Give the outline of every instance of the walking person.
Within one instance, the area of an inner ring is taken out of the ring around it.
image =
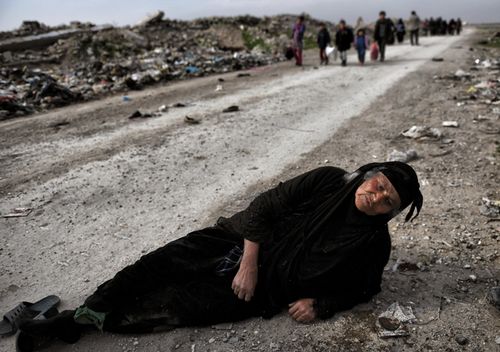
[[[405,26],[403,20],[400,18],[397,23],[396,26],[396,35],[398,43],[400,44],[404,41],[404,37],[406,33]]]
[[[359,63],[362,65],[365,63],[365,59],[366,51],[368,50],[369,46],[369,41],[365,34],[365,30],[363,29],[359,29],[356,34],[355,40],[354,43],[358,56]]]
[[[385,59],[385,50],[387,44],[393,42],[394,34],[394,25],[391,19],[386,18],[386,14],[385,11],[380,11],[379,15],[379,19],[377,21],[375,25],[374,35],[374,39],[377,43],[379,48],[380,60],[382,63]]]
[[[320,65],[323,64],[327,65],[329,61],[328,57],[326,53],[326,47],[330,44],[331,40],[330,35],[324,23],[320,23],[320,29],[317,35],[317,43],[319,48],[320,54]]]
[[[296,65],[298,66],[302,66],[303,50],[303,39],[306,27],[304,23],[305,17],[302,15],[297,18],[297,19],[295,24],[293,28],[292,35]]]
[[[342,67],[347,65],[347,51],[351,48],[351,44],[352,44],[354,40],[354,36],[352,30],[347,27],[345,20],[342,19],[339,23],[339,27],[336,33],[335,38],[336,45],[338,49]]]
[[[461,35],[460,34],[462,30],[462,23],[461,18],[457,18],[456,25],[456,31],[457,35]]]
[[[419,45],[419,37],[420,23],[420,19],[418,15],[417,16],[416,11],[412,11],[409,19],[408,20],[408,26],[407,26],[410,33],[410,42],[412,46],[415,45]]]

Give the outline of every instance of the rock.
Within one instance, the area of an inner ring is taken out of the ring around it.
[[[436,128],[433,128],[425,126],[413,126],[407,130],[402,132],[402,135],[409,138],[416,139],[424,140],[425,139],[439,139],[443,136],[440,130]]]
[[[239,106],[234,105],[232,106],[227,107],[229,108],[225,108],[222,112],[224,113],[235,112],[239,111]]]
[[[380,317],[378,321],[383,328],[389,330],[395,330],[399,328],[401,324],[401,322],[397,319],[393,317]]]
[[[480,208],[480,213],[485,216],[488,217],[493,218],[497,218],[500,214],[500,200],[492,200],[486,197],[482,197],[482,205]]]
[[[185,123],[193,125],[201,123],[200,122],[200,120],[190,117],[186,115],[184,119],[184,121]]]
[[[433,56],[432,61],[437,62],[441,62],[445,60],[441,57],[434,57]]]
[[[460,335],[455,337],[455,341],[460,345],[464,345],[468,344],[469,341],[468,338],[467,338],[463,336]]]
[[[387,157],[387,161],[398,161],[407,163],[418,158],[417,152],[415,150],[411,149],[410,149],[406,151],[399,151],[394,149]]]
[[[500,310],[500,286],[499,286],[491,288],[491,289],[488,296],[488,301],[494,306],[498,309]]]

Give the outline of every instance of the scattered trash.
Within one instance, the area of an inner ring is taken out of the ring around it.
[[[441,57],[434,57],[433,56],[432,61],[437,62],[441,62],[445,60]]]
[[[425,126],[413,126],[407,130],[402,132],[402,135],[409,138],[422,140],[429,139],[439,139],[443,136],[440,130],[436,128],[433,128]]]
[[[127,102],[131,101],[132,99],[128,96],[126,95],[122,97],[122,101]]]
[[[233,106],[230,106],[222,111],[224,113],[235,112],[239,111],[239,106],[235,105],[231,105]]]
[[[158,111],[163,113],[168,111],[168,106],[166,105],[161,105],[158,109]]]
[[[186,107],[186,104],[178,102],[178,103],[173,104],[172,107],[179,108]]]
[[[24,207],[17,207],[19,208],[14,208],[11,212],[7,214],[2,216],[4,218],[25,217],[27,216],[32,212],[32,208]]]
[[[223,90],[223,86],[221,85],[217,85],[215,89],[215,91],[222,91]]]
[[[488,217],[492,218],[496,218],[500,216],[500,200],[492,200],[486,197],[482,197],[482,205],[480,208],[480,213],[485,216]]]
[[[378,334],[381,338],[401,337],[409,336],[407,325],[413,323],[416,319],[411,307],[401,307],[397,301],[389,306],[387,310],[379,315],[377,322],[381,329]]]
[[[130,119],[143,118],[149,118],[158,116],[157,114],[146,112],[144,113],[139,110],[136,110],[135,112],[131,114],[128,118]]]
[[[459,125],[457,121],[443,121],[442,124],[443,127],[459,127]]]
[[[283,34],[289,30],[290,18],[284,15],[261,18],[252,16],[218,17],[201,18],[189,21],[167,19],[162,12],[158,12],[135,26],[115,27],[110,25],[96,26],[90,23],[79,23],[50,27],[35,21],[27,21],[17,30],[2,33],[0,37],[0,96],[4,96],[0,102],[0,119],[4,119],[27,115],[32,113],[129,90],[140,90],[153,84],[197,76],[203,76],[245,70],[286,60],[283,49],[289,45],[289,38]],[[314,40],[317,34],[308,29],[304,35],[306,40]],[[321,21],[309,18],[310,28],[316,28]],[[237,77],[248,77],[250,73],[240,72]],[[125,102],[130,100],[125,93],[121,98]]]
[[[472,75],[470,73],[463,71],[465,70],[459,69],[455,72],[454,76],[458,78],[468,78]]]
[[[185,123],[194,125],[195,124],[199,124],[200,122],[201,121],[195,118],[190,117],[186,115],[184,119],[184,121]]]
[[[185,72],[188,74],[195,74],[200,72],[200,69],[198,67],[194,66],[188,66],[185,68]]]
[[[387,161],[398,161],[407,163],[418,158],[417,152],[415,150],[411,149],[410,149],[406,151],[399,151],[395,149],[387,156]]]
[[[48,125],[48,127],[54,128],[54,129],[58,130],[62,127],[70,124],[70,122],[66,121],[58,121],[60,122],[55,122]]]

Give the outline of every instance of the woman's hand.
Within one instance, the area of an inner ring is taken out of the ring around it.
[[[232,283],[232,289],[239,299],[243,299],[248,302],[253,297],[258,277],[258,260],[259,244],[245,239],[244,242],[244,248],[240,267]]]
[[[316,313],[313,306],[314,304],[314,299],[310,298],[305,298],[296,301],[289,304],[289,315],[295,320],[302,323],[307,323],[313,321],[316,317]]]
[[[253,267],[246,265],[241,264],[239,269],[232,283],[232,288],[235,294],[239,299],[243,299],[247,302],[251,300],[254,294],[255,289],[257,282],[258,273],[257,264]]]

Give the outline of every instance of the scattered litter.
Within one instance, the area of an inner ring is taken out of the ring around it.
[[[194,125],[195,124],[199,124],[200,122],[200,120],[195,118],[190,117],[186,115],[184,119],[184,121],[185,123]]]
[[[424,140],[425,139],[439,139],[443,136],[440,130],[436,128],[433,128],[425,126],[413,126],[407,130],[402,132],[402,135],[409,138],[416,139]]]
[[[179,108],[186,107],[187,105],[183,103],[178,102],[178,103],[173,104],[172,107]]]
[[[230,106],[222,111],[224,113],[234,112],[239,111],[239,106],[235,105],[231,105],[233,106]]]
[[[471,76],[471,74],[461,69],[459,69],[455,72],[454,76],[458,78],[467,78]]]
[[[398,161],[407,163],[418,158],[418,155],[416,151],[412,149],[410,149],[406,151],[399,151],[395,149],[387,156],[387,161]]]
[[[222,91],[223,90],[223,86],[221,85],[217,85],[215,89],[215,91]]]
[[[58,130],[62,127],[70,124],[70,122],[63,120],[64,121],[55,122],[48,125],[48,127],[54,128],[54,129]]]
[[[158,109],[158,111],[164,113],[162,112],[167,112],[168,110],[168,106],[166,105],[161,105]]]
[[[466,92],[469,94],[472,94],[477,92],[477,88],[474,86],[470,86],[467,90]]]
[[[131,101],[131,98],[130,97],[125,95],[125,96],[122,97],[122,101],[127,102]]]
[[[218,82],[224,82],[226,81],[222,78],[218,78]]]
[[[492,218],[496,218],[500,216],[500,200],[492,200],[486,197],[482,197],[482,205],[480,208],[480,213],[485,216],[488,217]]]
[[[379,315],[377,322],[381,330],[380,330],[378,334],[380,338],[400,337],[409,336],[408,328],[407,328],[406,324],[410,324],[414,322],[416,318],[412,311],[411,307],[401,307],[397,301],[389,306],[387,310]]]
[[[498,336],[497,338],[496,336],[495,343],[498,345],[500,345],[500,336]]]
[[[27,216],[31,213],[33,209],[32,208],[24,207],[17,207],[19,208],[14,208],[10,213],[2,216],[2,217],[6,218],[23,217]]]
[[[241,78],[242,77],[248,77],[252,75],[249,73],[240,73],[236,75],[238,76],[237,77]]]
[[[128,118],[130,119],[143,118],[149,118],[153,117],[158,116],[157,114],[146,112],[144,113],[139,110],[136,110],[135,112],[131,114]]]
[[[195,74],[201,71],[200,70],[198,67],[194,66],[188,66],[185,68],[185,72],[188,74]]]
[[[459,125],[457,121],[443,121],[442,124],[443,127],[459,127]]]
[[[432,61],[437,62],[441,62],[445,60],[441,57],[434,57],[433,56]]]

